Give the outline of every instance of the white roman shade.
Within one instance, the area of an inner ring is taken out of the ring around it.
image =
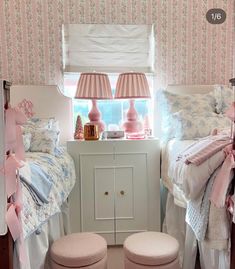
[[[153,25],[120,25],[98,24],[63,24],[63,54],[64,72],[89,72],[96,71],[101,72],[116,73],[132,71],[150,73],[154,71],[154,32]]]

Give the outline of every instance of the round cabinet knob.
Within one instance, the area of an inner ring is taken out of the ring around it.
[[[121,195],[124,195],[125,193],[122,189],[120,192]]]
[[[105,190],[104,195],[108,196],[109,192],[107,190],[106,192]]]

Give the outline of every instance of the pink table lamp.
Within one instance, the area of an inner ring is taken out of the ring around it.
[[[115,98],[120,99],[130,99],[130,105],[129,109],[127,113],[127,120],[123,125],[124,131],[127,133],[139,133],[144,130],[143,129],[143,125],[138,119],[138,114],[135,108],[135,100],[133,99],[140,98],[151,98],[151,95],[149,89],[148,83],[146,77],[144,73],[130,72],[128,73],[123,73],[119,75],[116,87]]]
[[[105,124],[101,119],[101,113],[98,108],[96,99],[111,99],[113,98],[112,94],[111,87],[107,74],[92,72],[94,73],[82,73],[80,76],[77,87],[75,98],[80,99],[91,99],[92,101],[92,107],[88,115],[91,124],[95,124],[98,125],[99,131],[99,132],[103,132],[105,128]]]

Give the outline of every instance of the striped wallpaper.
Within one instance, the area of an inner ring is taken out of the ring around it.
[[[8,79],[18,84],[55,84],[62,85],[62,57],[61,24],[66,23],[99,23],[122,24],[155,24],[156,34],[156,77],[159,85],[174,84],[200,84],[227,83],[232,74],[232,28],[234,24],[234,0],[19,0],[0,0],[0,78]],[[227,12],[227,18],[224,24],[218,25],[211,25],[206,21],[205,16],[207,10],[214,7],[221,8]]]

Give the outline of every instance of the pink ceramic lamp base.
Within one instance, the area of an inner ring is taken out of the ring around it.
[[[135,108],[134,104],[134,100],[130,100],[130,105],[129,109],[127,113],[127,121],[123,124],[123,128],[128,138],[134,137],[132,138],[134,139],[143,138],[143,125],[138,119],[138,114]]]
[[[92,107],[88,115],[88,116],[90,120],[90,124],[93,124],[98,125],[99,133],[103,132],[105,129],[105,124],[101,119],[101,114],[97,106],[97,102],[94,98],[92,101]]]

